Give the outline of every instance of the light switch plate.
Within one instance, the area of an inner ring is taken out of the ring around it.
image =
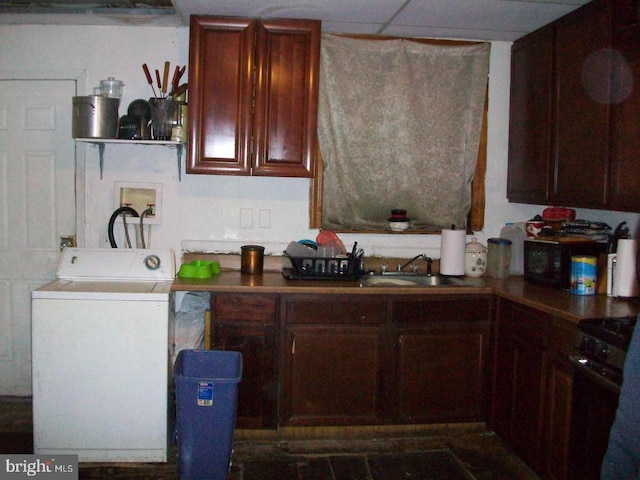
[[[253,209],[249,208],[240,208],[240,228],[252,228],[253,226]]]

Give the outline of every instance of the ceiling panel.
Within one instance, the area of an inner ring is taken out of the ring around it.
[[[395,18],[391,24],[396,30],[405,27],[413,27],[414,31],[435,30],[442,32],[453,31],[457,32],[456,37],[504,39],[515,39],[535,30],[575,9],[577,5],[516,1],[490,0],[475,1],[461,0],[412,0]],[[499,34],[502,38],[497,38]]]
[[[132,0],[0,0],[0,23],[74,24],[101,25],[187,25],[191,14],[276,18],[306,18],[322,20],[324,32],[372,34],[479,40],[514,40],[560,17],[589,0],[328,0],[150,0],[139,2]]]
[[[193,14],[209,14],[214,11],[222,15],[280,18],[306,18],[334,22],[359,23],[384,23],[402,7],[406,0],[386,0],[382,1],[362,0],[281,0],[275,1],[253,0],[219,0],[213,3],[209,0],[175,0],[174,4],[179,13],[186,17]]]

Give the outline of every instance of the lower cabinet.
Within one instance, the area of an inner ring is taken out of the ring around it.
[[[547,366],[546,348],[548,340],[549,316],[511,302],[501,300],[498,306],[495,384],[493,393],[492,424],[493,428],[499,436],[515,449],[520,457],[536,470],[540,471],[543,409],[543,397]]]
[[[414,296],[353,296],[307,297],[291,295],[284,298],[281,305],[285,335],[281,421],[287,425],[344,425],[434,423],[476,421],[486,420],[488,358],[491,306],[491,296],[448,296],[444,295]]]
[[[286,296],[282,301],[285,330],[283,377],[283,391],[281,409],[281,419],[284,425],[346,425],[379,424],[384,422],[387,378],[387,365],[390,353],[388,330],[385,325],[387,320],[387,302],[383,299],[350,295],[346,296],[316,296]]]
[[[336,326],[323,327],[294,325],[287,328],[287,337],[285,348],[284,420],[287,425],[333,425],[378,424],[384,420],[382,382],[380,369],[384,348],[384,341],[379,328],[371,328]]]
[[[489,297],[439,297],[393,300],[393,324],[397,331],[396,386],[397,399],[396,422],[401,423],[436,423],[481,421],[486,420],[488,355],[491,305]]]
[[[572,370],[567,358],[575,335],[575,326],[545,313],[500,297],[497,305],[495,345],[495,365],[490,418],[490,426],[534,471],[548,479],[562,480],[567,478],[567,472],[572,390]]]

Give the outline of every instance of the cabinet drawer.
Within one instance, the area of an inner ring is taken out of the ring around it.
[[[243,295],[235,294],[220,294],[212,297],[213,320],[215,323],[228,322],[245,322],[268,323],[275,323],[276,305],[276,295],[263,295],[247,294]]]
[[[393,322],[401,325],[449,322],[488,322],[490,311],[490,297],[469,297],[457,295],[435,297],[406,299],[393,301]]]
[[[285,299],[286,322],[290,324],[353,324],[362,325],[381,324],[386,321],[387,313],[387,302],[377,298],[365,297],[354,298],[346,296],[337,299],[333,298],[327,301],[318,300],[318,297],[310,298]]]

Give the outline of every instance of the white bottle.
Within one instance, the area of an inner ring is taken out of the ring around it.
[[[527,236],[525,230],[510,222],[505,224],[500,233],[500,238],[509,239],[512,243],[511,250],[510,275],[518,276],[524,274],[524,241]]]

